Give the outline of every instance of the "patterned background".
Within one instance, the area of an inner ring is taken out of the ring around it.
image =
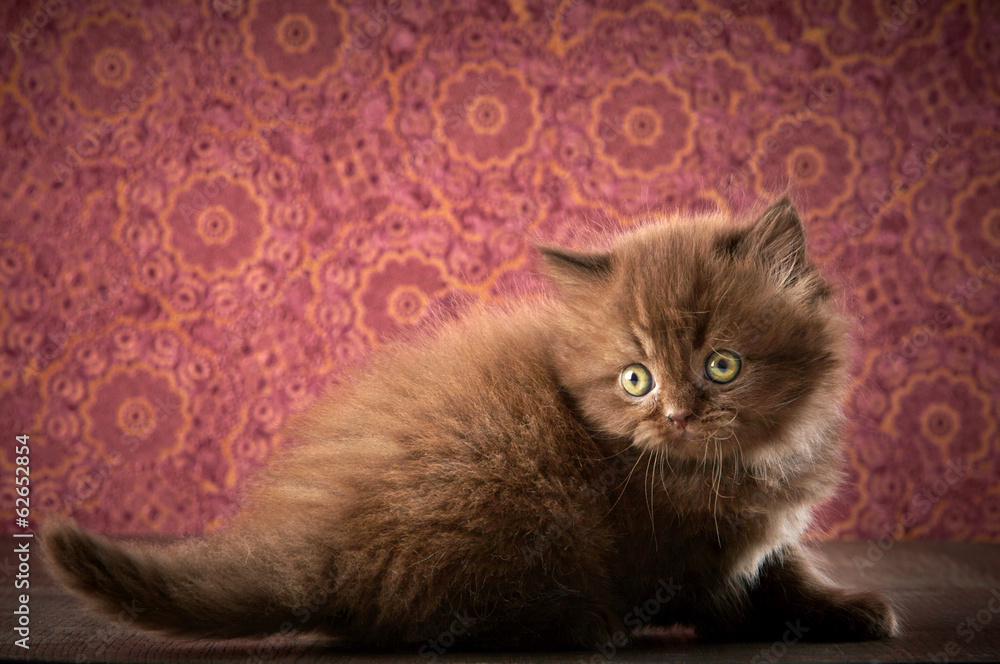
[[[31,434],[32,516],[59,511],[111,533],[196,533],[216,528],[229,517],[249,472],[280,452],[279,427],[361,354],[437,315],[455,315],[476,302],[498,301],[544,289],[525,236],[572,243],[649,210],[734,210],[791,182],[796,190],[816,260],[844,289],[844,306],[858,319],[856,388],[850,408],[850,484],[819,517],[821,537],[923,537],[1000,540],[1000,473],[997,437],[1000,327],[1000,4],[991,0],[874,2],[721,0],[654,2],[411,0],[349,6],[321,0],[94,1],[2,2],[0,62],[0,392],[3,531],[13,530],[14,435]]]

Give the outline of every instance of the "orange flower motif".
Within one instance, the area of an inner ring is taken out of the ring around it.
[[[243,185],[221,177],[211,178],[194,178],[174,197],[163,218],[166,229],[165,238],[166,244],[175,250],[180,260],[204,274],[235,271],[243,262],[257,253],[265,228],[262,218],[262,205]]]
[[[662,80],[636,75],[623,84],[614,84],[602,95],[595,100],[591,135],[595,139],[599,152],[621,171],[638,174],[645,174],[674,166],[692,145],[690,133],[693,123],[686,98],[673,90]]]
[[[64,92],[79,103],[81,109],[91,114],[109,118],[133,111],[148,104],[158,92],[164,72],[163,67],[157,62],[148,27],[114,12],[100,18],[86,21],[67,40],[58,62]]]
[[[448,287],[440,268],[425,262],[417,256],[388,258],[376,271],[367,275],[359,298],[359,307],[363,312],[363,321],[368,330],[375,334],[380,340],[392,337],[404,329],[419,324],[428,312],[428,305],[442,295]]]
[[[892,425],[900,437],[920,442],[924,449],[935,450],[933,461],[943,462],[948,459],[968,459],[976,457],[984,451],[985,441],[990,440],[994,425],[988,416],[988,401],[985,394],[977,390],[971,382],[956,380],[942,371],[932,377],[915,379],[899,394],[894,396],[895,406],[889,416]]]
[[[292,0],[284,2],[261,0],[252,4],[248,15],[243,21],[243,30],[246,37],[246,54],[257,62],[263,73],[278,79],[287,86],[318,81],[325,71],[336,66],[344,37],[345,20],[340,9],[332,3],[321,0]]]
[[[506,72],[496,67],[477,68],[468,66],[449,82],[443,85],[444,95],[436,110],[438,130],[457,154],[480,165],[508,164],[518,155],[529,149],[539,125],[538,104],[534,91],[528,88],[518,74]]]
[[[759,182],[758,190],[764,192],[769,183],[792,183],[799,197],[815,211],[829,211],[850,195],[858,165],[852,158],[853,145],[832,125],[812,119],[801,120],[792,119],[783,121],[760,141],[753,162],[760,165],[755,169]]]
[[[188,427],[185,415],[186,397],[167,376],[153,370],[140,368],[132,370],[118,370],[111,373],[93,389],[92,395],[82,407],[86,423],[85,436],[106,451],[118,453],[130,460],[159,460],[177,450],[184,444],[185,433]]]

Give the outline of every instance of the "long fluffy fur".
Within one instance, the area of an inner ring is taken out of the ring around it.
[[[830,301],[830,288],[808,260],[801,222],[786,198],[739,225],[721,217],[659,220],[617,239],[611,249],[582,252],[550,247],[542,251],[561,296],[500,311],[482,312],[409,344],[389,348],[290,425],[296,445],[254,487],[233,524],[221,535],[160,548],[111,542],[66,521],[52,521],[43,532],[45,549],[60,580],[108,613],[133,600],[142,608],[140,626],[188,636],[241,636],[274,632],[289,624],[376,645],[418,643],[445,634],[482,646],[556,645],[591,647],[648,622],[692,624],[705,636],[721,638],[777,633],[792,616],[806,616],[822,638],[879,638],[897,629],[890,605],[875,595],[850,595],[830,587],[814,574],[798,543],[814,505],[828,496],[839,479],[840,445],[838,434],[847,360],[844,325]],[[747,367],[731,386],[711,385],[698,375],[706,351],[716,347],[743,349]],[[641,360],[657,375],[657,390],[642,400],[629,397],[617,385],[621,368]],[[677,402],[692,410],[692,435],[681,434],[663,414]],[[637,623],[634,609],[657,597],[657,610]]]

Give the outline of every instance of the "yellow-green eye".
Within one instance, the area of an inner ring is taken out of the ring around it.
[[[706,376],[715,383],[729,383],[737,377],[741,369],[741,358],[737,353],[727,350],[717,350],[708,355],[705,362],[705,368]]]
[[[654,385],[652,375],[646,367],[640,364],[632,364],[625,368],[620,375],[620,381],[622,386],[630,395],[638,397],[644,396],[650,392]]]

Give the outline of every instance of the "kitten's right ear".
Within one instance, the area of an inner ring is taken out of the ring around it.
[[[562,287],[593,286],[596,282],[605,281],[612,273],[612,260],[610,252],[596,251],[585,252],[548,245],[537,246],[543,257],[548,275]]]

